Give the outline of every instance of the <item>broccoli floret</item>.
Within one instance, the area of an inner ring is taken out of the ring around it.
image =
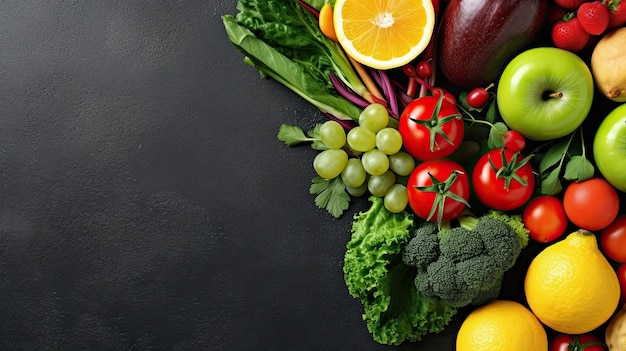
[[[499,294],[504,273],[514,265],[521,251],[528,243],[529,238],[528,231],[521,222],[521,216],[510,215],[500,212],[492,211],[480,217],[463,215],[458,218],[459,225],[454,227],[449,223],[444,223],[441,230],[436,231],[434,223],[426,223],[418,228],[413,243],[406,246],[403,253],[404,263],[419,267],[415,282],[416,289],[424,295],[437,297],[458,308],[470,304],[481,304],[496,298]]]
[[[456,227],[454,228],[441,230],[438,234],[440,245],[441,254],[452,260],[454,263],[462,262],[480,254],[485,251],[485,246],[483,243],[483,239],[478,231],[472,230],[468,230],[462,227]]]
[[[402,252],[402,260],[407,265],[415,267],[420,271],[424,271],[428,265],[436,260],[439,255],[439,244],[437,236],[437,223],[427,222],[415,229],[414,235],[404,248]]]
[[[422,275],[422,278],[428,281],[416,281],[416,287],[422,294],[431,293],[445,301],[452,306],[457,307],[462,307],[469,304],[474,297],[467,285],[460,278],[455,263],[444,256],[440,256],[436,261],[431,263],[427,269],[426,274]],[[424,288],[426,291],[419,290]]]
[[[505,222],[502,215],[492,211],[491,213],[481,217],[476,227],[476,231],[481,234],[487,252],[490,256],[496,257],[501,266],[503,271],[510,269],[514,265],[517,258],[528,242],[528,239],[524,240],[520,238],[524,236],[519,234],[510,223],[517,223],[508,215],[509,220]],[[528,232],[524,235],[528,238]]]
[[[483,255],[478,255],[456,264],[457,271],[459,276],[469,289],[479,291],[484,288],[492,286],[495,282],[495,279],[501,271],[501,265],[497,263],[495,259],[490,255],[482,254]]]
[[[481,289],[474,299],[471,302],[471,304],[477,306],[482,305],[491,301],[495,299],[499,296],[501,290],[502,282],[503,277],[502,276],[496,280],[492,286]]]

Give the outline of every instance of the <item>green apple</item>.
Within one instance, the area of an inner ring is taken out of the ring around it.
[[[539,47],[524,51],[512,59],[505,68],[499,80],[496,95],[498,108],[505,123],[512,129],[516,130],[530,140],[542,141],[562,137],[574,131],[582,124],[590,110],[593,101],[594,85],[591,71],[585,62],[574,53],[554,47]]]
[[[626,192],[626,103],[618,106],[609,113],[601,123],[594,138],[593,147],[593,152],[596,165],[603,177],[616,188],[621,191]]]

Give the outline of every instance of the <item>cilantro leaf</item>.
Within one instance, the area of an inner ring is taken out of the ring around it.
[[[316,177],[312,179],[312,184],[310,188],[310,193],[316,195],[315,202],[318,208],[325,209],[335,218],[339,218],[349,206],[350,198],[340,177],[332,179],[325,179],[320,177]]]
[[[290,146],[296,145],[305,142],[310,142],[315,140],[306,136],[303,130],[299,127],[291,125],[284,124],[280,126],[279,131],[277,136],[279,140]]]

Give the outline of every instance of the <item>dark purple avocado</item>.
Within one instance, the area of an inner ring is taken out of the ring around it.
[[[454,85],[463,89],[471,89],[492,83],[496,83],[509,60],[519,53],[534,40],[542,27],[547,16],[548,0],[451,0],[446,6],[440,30],[438,60],[441,71],[447,80]]]

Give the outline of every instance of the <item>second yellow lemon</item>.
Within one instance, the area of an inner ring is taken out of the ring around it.
[[[518,302],[507,300],[496,300],[477,308],[469,314],[463,322],[457,334],[456,351],[545,351],[548,347],[547,334],[543,326],[530,310]]]
[[[570,234],[564,239],[547,247],[532,260],[525,277],[524,287],[528,305],[539,320],[549,327],[559,332],[569,334],[580,334],[592,331],[608,320],[615,311],[620,299],[620,288],[617,276],[613,268],[598,248],[596,236],[588,231],[580,230]]]
[[[333,14],[334,29],[339,42],[349,56],[363,65],[378,69],[390,69],[400,67],[408,63],[420,55],[427,46],[432,36],[435,24],[435,12],[431,0],[337,0],[334,5]]]

